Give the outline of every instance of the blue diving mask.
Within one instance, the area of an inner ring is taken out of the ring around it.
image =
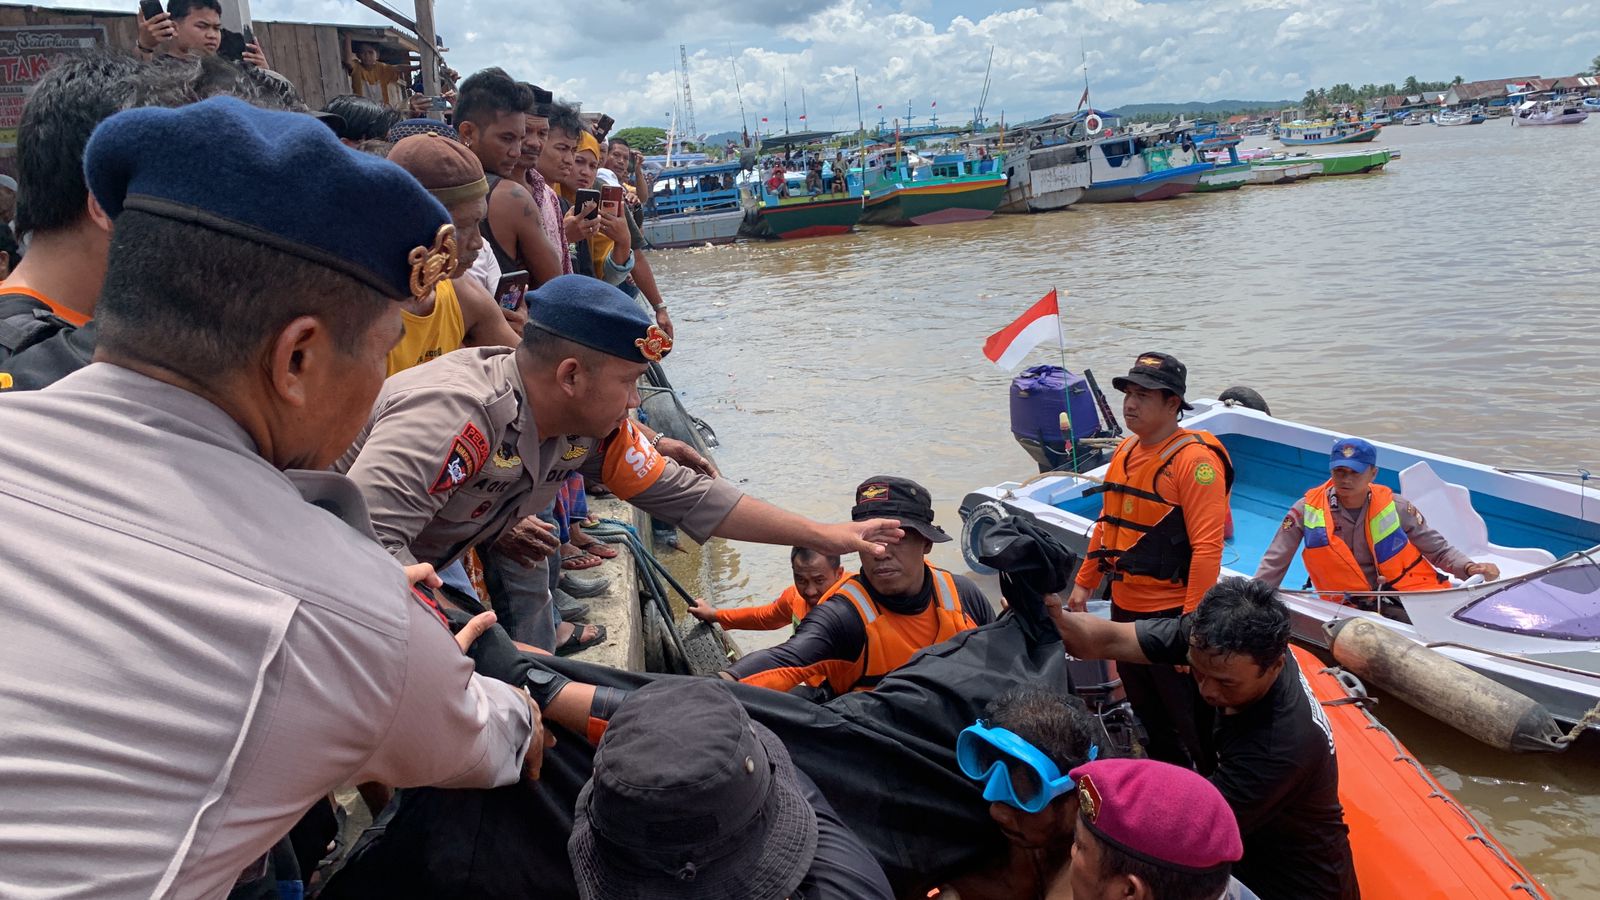
[[[984,784],[983,798],[991,802],[1001,802],[1029,813],[1037,813],[1058,797],[1074,789],[1075,783],[1069,775],[1061,772],[1053,761],[1024,739],[1006,729],[988,726],[982,720],[962,730],[958,737],[956,752],[958,764],[965,775]],[[1091,746],[1088,758],[1091,762],[1098,757],[1098,746]]]

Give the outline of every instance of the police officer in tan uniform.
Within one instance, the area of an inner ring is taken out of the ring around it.
[[[363,423],[401,329],[400,301],[425,294],[455,265],[453,227],[444,209],[397,166],[344,148],[326,127],[306,115],[258,110],[225,96],[177,110],[143,109],[119,113],[101,124],[87,145],[83,166],[96,203],[114,220],[95,361],[42,390],[0,397],[0,519],[6,530],[0,564],[6,622],[0,634],[0,896],[222,897],[314,804],[348,781],[485,788],[514,782],[543,746],[536,711],[524,692],[476,675],[435,607],[419,602],[404,571],[374,539],[360,493],[348,479],[325,471]],[[200,178],[196,166],[227,160]]]
[[[338,465],[363,489],[379,539],[403,561],[447,566],[475,546],[490,553],[537,557],[557,549],[553,537],[524,520],[548,506],[571,470],[605,483],[618,497],[678,526],[699,542],[713,536],[811,548],[823,553],[874,552],[903,535],[894,520],[882,519],[823,525],[745,495],[729,482],[662,454],[667,444],[627,417],[639,402],[636,380],[672,348],[672,340],[632,299],[613,286],[585,276],[561,276],[529,293],[529,323],[519,348],[465,348],[388,379],[367,425]],[[550,650],[555,640],[548,595],[541,601],[497,610],[517,640]],[[680,446],[676,451],[691,463],[704,462]]]

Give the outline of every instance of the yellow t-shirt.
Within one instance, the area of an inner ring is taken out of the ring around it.
[[[398,107],[403,98],[401,88],[404,83],[404,72],[397,67],[381,62],[375,64],[370,68],[357,63],[352,64],[350,71],[352,88],[352,93],[362,96],[389,107]]]
[[[405,328],[403,338],[387,355],[388,377],[462,347],[465,336],[464,318],[453,283],[447,278],[437,284],[434,308],[428,316],[419,316],[402,310]]]

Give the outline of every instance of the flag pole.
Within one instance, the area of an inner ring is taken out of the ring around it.
[[[1064,329],[1060,309],[1060,294],[1053,284],[1052,293],[1056,295],[1058,343],[1064,374],[1063,392],[1064,410],[1062,417],[1066,424],[1064,435],[1073,472],[1078,474],[1077,442],[1071,418],[1070,371],[1067,366],[1067,357],[1065,345]]]

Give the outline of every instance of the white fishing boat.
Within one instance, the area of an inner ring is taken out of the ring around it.
[[[1451,543],[1475,560],[1497,563],[1503,580],[1400,597],[1411,622],[1396,621],[1299,588],[1309,580],[1298,557],[1283,580],[1280,596],[1292,611],[1294,638],[1324,648],[1330,643],[1324,626],[1353,617],[1373,620],[1542,704],[1560,723],[1574,724],[1600,702],[1600,491],[1585,480],[1572,485],[1540,473],[1502,469],[1392,444],[1375,442],[1380,464],[1378,482],[1404,494]],[[1309,488],[1328,479],[1327,451],[1343,434],[1218,401],[1194,400],[1195,412],[1186,415],[1183,426],[1212,432],[1227,448],[1237,473],[1231,494],[1232,534],[1223,551],[1223,575],[1252,576],[1290,506]],[[1007,514],[1033,519],[1081,555],[1103,501],[1093,490],[1106,473],[1097,460],[1081,474],[1051,473],[974,490],[961,503],[963,552],[973,564],[972,548],[994,522]]]
[[[1022,144],[1006,153],[1002,168],[1007,177],[1006,191],[997,212],[1006,213],[1043,212],[1067,208],[1081,199],[1090,185],[1089,143],[1079,141],[1070,142],[1044,135],[1022,136]]]
[[[1472,124],[1473,118],[1470,114],[1446,110],[1442,110],[1432,115],[1432,120],[1435,125],[1448,127],[1453,126],[1459,126]]]
[[[1581,104],[1551,101],[1525,101],[1516,107],[1511,116],[1513,126],[1538,126],[1580,124],[1590,115]]]

